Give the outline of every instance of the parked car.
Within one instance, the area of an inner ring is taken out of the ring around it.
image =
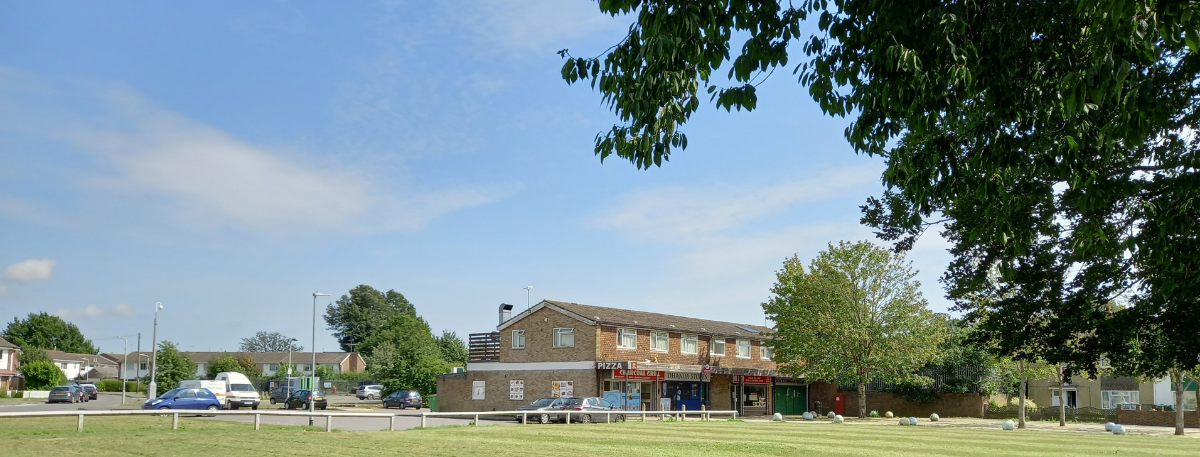
[[[350,394],[355,394],[361,387],[369,385],[377,385],[380,383],[377,381],[366,380],[368,381],[361,381],[355,386],[350,389]]]
[[[382,400],[383,406],[389,408],[394,406],[400,409],[404,409],[408,407],[412,407],[416,409],[421,409],[422,405],[422,398],[418,391],[405,391],[401,390],[392,392]]]
[[[295,389],[294,387],[286,386],[279,386],[272,390],[270,396],[270,404],[284,403]]]
[[[382,392],[383,386],[377,384],[375,385],[367,385],[359,387],[355,394],[358,399],[374,400],[382,397]]]
[[[540,398],[530,404],[516,408],[517,411],[543,412],[540,414],[528,414],[528,421],[536,422],[544,424],[558,420],[559,415],[548,413],[548,411],[561,411],[564,398],[557,398],[548,397],[544,398]],[[516,414],[515,419],[521,422],[522,416]]]
[[[52,389],[48,396],[48,403],[55,403],[62,402],[75,403],[85,401],[82,394],[82,390],[75,386],[68,385],[64,386],[57,386]]]
[[[286,409],[300,409],[305,410],[309,409],[309,401],[313,402],[314,409],[326,410],[327,406],[327,400],[323,391],[317,389],[314,394],[310,394],[310,390],[305,389],[296,390],[284,401]]]
[[[207,389],[215,395],[217,399],[221,404],[223,409],[227,408],[226,396],[227,396],[225,383],[223,381],[207,380],[182,380],[177,383],[177,388]]]
[[[572,414],[572,420],[586,423],[590,423],[598,421],[605,421],[611,418],[614,421],[624,421],[624,414],[614,414],[622,410],[606,399],[599,397],[571,397],[563,399],[563,403],[562,410],[579,413]]]
[[[216,381],[224,383],[226,394],[225,398],[226,404],[226,408],[235,410],[241,407],[250,407],[255,410],[259,408],[260,400],[259,395],[249,378],[242,373],[234,372],[219,372],[214,378]]]
[[[85,391],[88,396],[90,400],[94,400],[98,398],[98,388],[92,383],[82,383],[78,385]]]
[[[144,402],[141,409],[175,409],[216,411],[222,409],[222,405],[215,394],[208,389],[200,388],[177,388],[165,392],[157,398]]]

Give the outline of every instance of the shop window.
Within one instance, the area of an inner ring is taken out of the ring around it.
[[[766,360],[773,360],[773,352],[772,348],[764,344],[760,344],[760,355],[761,359]]]
[[[574,347],[574,339],[573,328],[553,328],[553,347]]]
[[[713,355],[724,356],[726,353],[726,342],[724,338],[710,337],[710,354]]]
[[[685,335],[687,334],[681,336],[681,353],[686,354],[698,354],[698,337],[695,335]]]
[[[750,341],[746,340],[740,340],[740,339],[736,341],[736,356],[739,358],[750,358],[751,354],[751,348]]]
[[[512,342],[511,347],[514,349],[525,349],[525,330],[512,330]]]
[[[621,328],[617,330],[618,336],[617,347],[620,349],[636,349],[636,345],[637,329],[632,329]]]
[[[669,348],[669,336],[667,332],[651,332],[651,350],[658,352],[668,352]]]

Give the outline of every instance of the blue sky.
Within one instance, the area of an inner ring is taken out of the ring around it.
[[[121,336],[140,332],[148,349],[155,302],[162,301],[159,335],[189,350],[235,350],[239,339],[260,330],[284,332],[310,346],[312,291],[340,294],[361,283],[405,293],[435,330],[490,331],[501,301],[525,306],[527,284],[533,300],[554,299],[759,324],[775,271],[793,253],[807,260],[830,241],[868,239],[857,207],[880,190],[881,159],[855,155],[841,136],[847,120],[825,117],[788,72],[779,72],[759,88],[759,109],[750,114],[703,109],[686,128],[690,146],[663,168],[640,171],[617,159],[603,164],[592,154],[592,138],[616,121],[593,91],[561,81],[558,48],[591,56],[621,39],[630,19],[607,17],[587,0],[465,1],[450,2],[5,2],[0,23],[0,319],[41,311],[56,313],[75,323],[105,351],[122,351]],[[943,239],[924,238],[911,255],[933,309],[947,309],[937,279],[949,258]],[[338,350],[319,320],[316,349]]]

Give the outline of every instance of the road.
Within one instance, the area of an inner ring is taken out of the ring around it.
[[[30,411],[62,411],[139,409],[144,397],[128,396],[125,406],[121,405],[121,395],[117,393],[100,393],[97,399],[84,403],[55,403],[6,401],[0,404],[0,411],[7,412]],[[403,410],[371,408],[366,405],[379,405],[379,400],[372,401],[352,401],[363,406],[352,408],[332,408],[328,411],[351,411],[358,412],[391,413],[396,417],[395,426],[397,430],[419,427],[421,420],[420,413],[429,409],[417,410],[407,409]],[[390,424],[387,418],[369,418],[335,417],[332,424],[334,429],[350,431],[363,431],[386,430]],[[307,416],[280,417],[276,416],[261,416],[262,424],[279,425],[308,425]],[[466,425],[470,423],[470,419],[440,418],[429,417],[426,426],[459,425]],[[207,419],[249,423],[253,423],[253,415],[245,416],[223,416]],[[274,405],[264,402],[260,407],[260,411],[271,410],[282,410],[281,405]],[[325,418],[317,415],[314,419],[314,426],[325,427]],[[352,402],[336,397],[331,399],[334,404],[346,404]],[[514,423],[496,420],[495,424]]]

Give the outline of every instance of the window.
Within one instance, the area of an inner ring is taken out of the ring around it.
[[[772,348],[764,344],[760,344],[760,358],[764,360],[772,360],[773,356],[773,352]]]
[[[574,341],[573,328],[553,328],[553,347],[574,347]]]
[[[689,335],[685,334],[681,336],[681,353],[686,354],[697,354],[698,350],[698,337],[695,335]]]
[[[147,370],[148,368],[148,363],[142,362],[144,363],[140,363],[140,369],[143,370]]]
[[[1101,391],[1101,407],[1105,409],[1113,409],[1122,404],[1140,404],[1140,391]]]
[[[740,339],[736,341],[736,357],[741,358],[750,358],[751,348],[750,341],[746,340],[740,340]]]
[[[669,336],[667,332],[651,332],[651,350],[658,352],[668,352],[669,348]]]
[[[511,347],[514,349],[525,349],[525,334],[524,330],[512,330],[512,342]]]
[[[630,329],[622,328],[617,330],[618,336],[617,347],[620,349],[636,349],[637,343],[637,329]]]
[[[69,365],[65,362],[61,362],[60,365],[61,368],[63,369],[67,369],[67,365]]]
[[[726,353],[726,343],[724,338],[710,337],[710,354],[715,355],[724,356]]]

